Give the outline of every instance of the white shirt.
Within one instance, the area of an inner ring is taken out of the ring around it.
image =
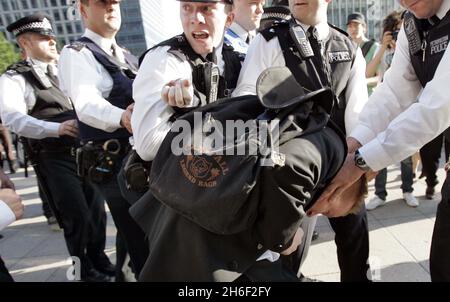
[[[7,226],[16,220],[15,214],[7,204],[1,200],[0,201],[0,231],[4,229]]]
[[[376,171],[402,160],[415,152],[428,142],[448,128],[450,123],[450,50],[447,48],[433,78],[423,90],[412,66],[409,52],[408,43],[403,27],[399,34],[396,49],[391,67],[385,74],[383,83],[376,89],[360,116],[360,122],[350,135],[355,138],[364,146],[359,149],[361,154],[369,166]],[[450,1],[444,1],[437,15],[442,19],[450,8]]]
[[[252,95],[256,95],[256,83],[258,78],[263,71],[269,67],[286,66],[286,64],[278,38],[276,37],[268,41],[259,33],[254,39],[250,45],[239,78],[237,86],[233,93],[233,96]],[[351,70],[350,77],[347,85],[345,98],[347,104],[345,114],[345,121],[346,127],[348,134],[353,129],[358,120],[358,116],[368,99],[365,75],[365,60],[359,47]],[[329,36],[330,30],[329,25],[325,22],[316,26],[319,40],[324,40]],[[307,32],[309,26],[299,23]]]
[[[22,75],[10,73],[7,72],[0,77],[0,109],[2,122],[14,132],[22,136],[35,139],[40,139],[48,137],[59,137],[58,133],[59,129],[60,123],[50,122],[39,120],[27,114],[33,108],[36,102],[36,96],[31,84],[28,83]],[[48,64],[35,60],[28,59],[29,62],[46,73]]]
[[[84,123],[92,127],[103,130],[107,132],[113,132],[121,127],[120,122],[124,110],[111,104],[106,99],[111,92],[113,85],[113,80],[107,71],[95,58],[92,52],[85,47],[80,51],[65,46],[61,53],[59,63],[60,84],[62,91],[72,99],[79,119]],[[123,53],[117,45],[115,39],[108,39],[101,36],[88,29],[87,28],[83,36],[88,38],[98,45],[105,53],[111,54],[111,46],[115,44],[119,58],[123,62]]]
[[[169,120],[174,111],[168,104],[161,99],[161,92],[163,88],[168,82],[178,79],[189,79],[192,84],[192,69],[187,61],[181,62],[180,59],[167,52],[170,47],[165,45],[164,47],[159,47],[147,53],[141,65],[138,73],[133,85],[133,96],[135,104],[131,120],[134,140],[134,147],[139,155],[144,160],[149,161],[153,160],[161,144],[171,127]],[[224,68],[224,62],[222,58],[222,47],[218,47],[216,51],[217,62],[221,73],[223,74]],[[189,106],[195,106],[199,103],[197,99],[193,99],[193,103]],[[193,90],[191,86],[190,94],[193,95]]]

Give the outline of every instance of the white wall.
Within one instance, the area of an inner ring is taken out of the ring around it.
[[[179,2],[175,0],[140,0],[141,11],[144,27],[146,41],[149,48],[160,42],[183,32],[179,16]]]

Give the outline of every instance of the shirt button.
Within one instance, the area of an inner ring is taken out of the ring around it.
[[[261,250],[263,248],[262,244],[258,244],[257,247],[258,250]]]

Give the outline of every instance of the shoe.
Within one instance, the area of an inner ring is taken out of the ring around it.
[[[411,207],[415,207],[419,206],[419,202],[415,196],[410,192],[406,192],[408,193],[403,193],[403,198],[407,204],[407,205]]]
[[[428,186],[427,186],[425,195],[427,199],[432,200],[434,196],[435,191],[434,187]]]
[[[367,203],[366,208],[368,211],[373,210],[380,206],[384,205],[386,202],[387,201],[382,199],[378,196],[376,195]]]
[[[92,261],[94,268],[98,271],[104,274],[112,277],[115,276],[116,270],[116,269],[115,265],[112,264],[109,259],[104,253],[103,255],[99,257],[96,261]]]
[[[317,231],[313,231],[312,237],[311,241],[314,241],[318,239],[319,237],[319,233]]]
[[[55,232],[57,232],[62,231],[61,226],[60,228],[59,224],[54,216],[49,216],[51,217],[47,218],[47,222],[50,227],[51,230]]]
[[[113,279],[111,277],[104,274],[100,272],[93,268],[91,268],[84,274],[82,274],[81,279],[81,281],[88,282],[112,282]]]

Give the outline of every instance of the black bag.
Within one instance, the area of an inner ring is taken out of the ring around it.
[[[284,141],[323,129],[327,125],[333,102],[332,92],[326,88],[307,95],[286,67],[277,67],[265,71],[260,77],[257,84],[258,96],[246,96],[222,100],[194,110],[180,117],[167,135],[154,160],[150,174],[150,191],[159,201],[211,232],[219,234],[232,234],[240,232],[252,226],[256,219],[259,196],[259,190],[253,190],[262,169],[270,169],[270,165],[283,165],[283,155],[276,152],[276,144],[284,144],[276,138],[281,137]],[[226,120],[239,120],[256,126],[256,132],[262,136],[255,135],[255,128],[249,128],[238,135],[227,125]],[[182,141],[186,147],[183,151],[199,151],[199,154],[175,154],[172,148]],[[279,120],[280,135],[273,136],[275,130],[267,125],[267,121]],[[193,130],[179,133],[179,123],[189,126]],[[223,125],[222,137],[213,133]],[[198,144],[196,137],[208,142],[215,142],[210,144]],[[202,133],[202,126],[215,130],[208,133]],[[247,152],[257,147],[260,152]],[[247,150],[243,155],[239,155],[238,150]],[[231,151],[238,155],[228,155]],[[200,119],[204,125],[199,124]]]

